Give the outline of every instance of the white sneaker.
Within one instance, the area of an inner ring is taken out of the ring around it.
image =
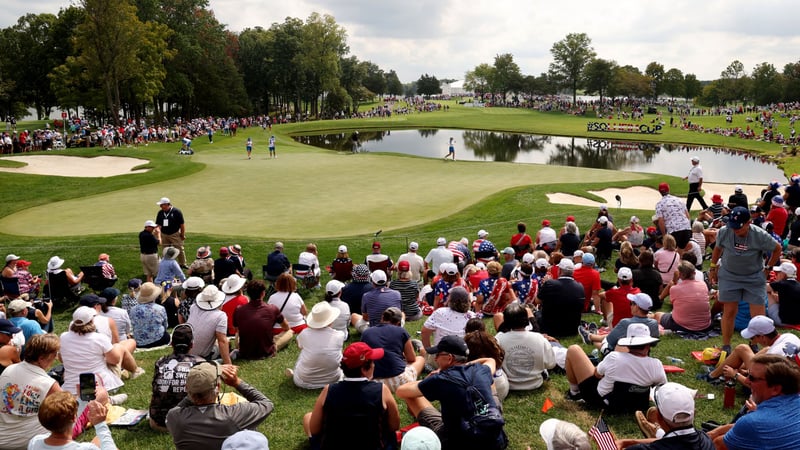
[[[289,368],[286,368],[284,372],[285,376],[289,378],[293,377],[294,371],[293,373],[293,369]]]
[[[110,396],[109,395],[109,400],[112,405],[120,405],[124,403],[128,399],[128,395],[124,393],[120,393],[122,394],[118,394]]]
[[[144,369],[141,367],[137,367],[136,371],[130,375],[130,379],[132,380],[137,378],[142,375],[145,374],[145,369]]]

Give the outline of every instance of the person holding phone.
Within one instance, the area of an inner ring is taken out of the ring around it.
[[[91,443],[73,443],[73,428],[78,416],[78,403],[72,395],[62,391],[47,396],[39,409],[38,418],[40,423],[50,434],[41,434],[33,437],[28,444],[28,450],[62,449],[77,450],[87,449],[116,450],[116,446],[108,426],[105,421],[107,410],[106,406],[95,400],[90,401],[88,405],[88,417],[96,431],[96,439]]]

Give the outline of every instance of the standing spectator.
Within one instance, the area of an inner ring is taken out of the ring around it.
[[[169,198],[163,197],[156,203],[160,208],[157,214],[155,222],[157,224],[161,238],[161,244],[165,247],[175,247],[178,251],[177,260],[182,268],[187,268],[184,247],[184,242],[186,238],[184,217],[181,211],[173,206]]]
[[[186,379],[186,388],[187,396],[174,408],[167,413],[166,426],[172,436],[175,447],[179,450],[194,450],[199,449],[220,450],[225,439],[239,431],[246,429],[253,429],[266,419],[274,408],[273,402],[262,393],[238,377],[238,367],[230,365],[219,365],[214,362],[204,362],[191,367]],[[237,391],[248,401],[229,406],[218,404],[218,398],[220,387],[220,380]]]
[[[151,398],[149,405],[149,424],[152,429],[164,432],[168,431],[165,423],[168,411],[174,407],[186,397],[186,384],[188,373],[193,366],[206,360],[198,356],[189,354],[194,342],[192,326],[186,324],[180,324],[172,331],[171,343],[173,353],[158,359],[155,364]]]
[[[688,180],[689,185],[689,189],[687,197],[686,207],[687,211],[690,211],[693,202],[696,198],[704,211],[708,207],[704,200],[702,194],[703,174],[702,167],[699,165],[700,159],[695,156],[691,158],[692,169],[690,169],[688,175],[682,179],[684,180]]]
[[[191,308],[190,319],[186,322],[192,326],[194,333],[194,346],[189,353],[200,356],[208,360],[221,358],[224,364],[231,364],[229,342],[227,336],[227,316],[219,309],[223,302],[225,295],[213,285],[207,285],[197,298]]]
[[[263,282],[259,280],[253,280],[247,284],[247,292],[250,299],[248,303],[237,308],[233,314],[233,323],[238,332],[237,336],[238,358],[245,359],[261,359],[274,356],[276,352],[286,347],[294,334],[283,316],[276,306],[263,303],[266,292],[266,288]],[[275,325],[279,325],[283,331],[276,335],[272,330]]]
[[[756,226],[752,226],[750,214],[746,208],[736,207],[732,212],[726,226],[720,229],[711,259],[709,278],[712,284],[719,283],[719,302],[723,302],[722,332],[724,349],[730,354],[730,347],[739,301],[745,301],[750,304],[751,317],[765,314],[764,300],[766,296],[766,274],[775,264],[781,253],[781,245],[762,229]],[[770,257],[765,266],[765,255],[771,252]]]
[[[655,209],[658,229],[662,235],[671,234],[675,239],[678,249],[682,249],[686,247],[691,237],[691,229],[690,216],[688,210],[682,202],[676,197],[670,194],[670,186],[666,183],[660,183],[658,189],[662,197],[657,203]]]
[[[145,282],[141,287],[137,299],[139,304],[130,310],[129,314],[133,331],[134,338],[139,348],[149,348],[162,346],[169,343],[168,324],[167,314],[164,307],[155,303],[155,299],[160,295],[162,291],[161,287],[149,282]]]
[[[140,258],[145,278],[145,281],[152,282],[157,274],[159,262],[158,253],[158,247],[161,243],[160,229],[153,220],[147,220],[144,225],[144,229],[139,234]]]

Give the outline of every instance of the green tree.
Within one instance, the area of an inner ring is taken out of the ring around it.
[[[254,112],[262,114],[269,112],[270,96],[273,85],[268,77],[269,69],[267,59],[267,55],[271,47],[274,36],[268,31],[260,27],[253,28],[247,28],[238,35],[239,49],[237,62],[250,103],[255,107]]]
[[[350,51],[346,43],[346,31],[338,25],[332,16],[312,13],[305,22],[302,34],[302,45],[303,51],[296,56],[295,61],[304,73],[303,96],[310,105],[310,112],[315,117],[319,110],[318,101],[326,91],[331,91],[339,86],[340,69],[339,64],[341,58]]]
[[[764,62],[754,67],[752,74],[752,90],[750,96],[756,105],[766,105],[772,103],[776,103],[782,100],[782,96],[786,82],[786,79],[776,70],[775,66],[766,62]]]
[[[663,84],[665,73],[664,66],[656,62],[652,62],[648,64],[645,70],[645,75],[650,79],[652,95],[653,99],[656,99],[663,91]]]
[[[362,62],[366,75],[363,82],[364,87],[376,95],[381,95],[385,93],[387,89],[386,77],[384,72],[378,65],[368,61]]]
[[[484,94],[490,91],[489,83],[493,76],[494,68],[486,63],[482,63],[474,68],[472,71],[468,71],[465,75],[464,89],[474,92],[478,97],[482,98]]]
[[[341,74],[340,85],[345,91],[347,95],[344,99],[342,108],[339,110],[357,111],[360,103],[368,99],[369,92],[363,86],[363,81],[366,76],[366,67],[360,62],[356,56],[351,56],[347,58],[343,58],[340,62]]]
[[[785,101],[792,101],[800,99],[800,62],[795,63],[789,63],[784,66],[783,75],[786,81],[784,87],[783,97]]]
[[[416,91],[418,95],[428,96],[440,94],[442,91],[439,80],[435,76],[431,76],[426,73],[417,80]]]
[[[549,72],[551,78],[558,83],[571,89],[573,94],[573,103],[576,101],[577,91],[583,80],[582,73],[584,68],[589,61],[597,55],[591,45],[591,39],[584,33],[570,33],[562,40],[554,43],[550,51],[555,61],[550,63]]]
[[[743,65],[739,60],[735,60],[725,68],[721,73],[719,82],[716,87],[716,93],[718,97],[719,104],[725,104],[729,102],[733,102],[744,101],[749,91],[751,81],[744,69]]]
[[[684,75],[678,68],[671,68],[664,74],[663,87],[664,92],[672,98],[679,97],[683,97],[685,91],[684,87]]]
[[[500,55],[496,55],[491,78],[494,93],[500,93],[505,104],[507,92],[519,91],[522,86],[522,75],[519,67],[513,59],[513,55],[509,53]]]
[[[592,94],[597,93],[600,97],[600,103],[603,104],[604,95],[606,95],[613,81],[617,65],[614,61],[610,61],[599,58],[593,58],[585,67],[583,73],[584,79],[583,83],[588,94]]]
[[[620,67],[616,67],[613,79],[608,91],[609,96],[614,97],[621,96],[634,98],[647,96],[651,91],[649,78],[641,73],[639,69],[630,65]]]
[[[697,78],[695,74],[686,74],[684,77],[684,97],[687,101],[696,97],[702,94],[703,90],[702,84]]]
[[[395,70],[391,70],[385,74],[386,84],[386,93],[399,96],[403,94],[403,86]]]

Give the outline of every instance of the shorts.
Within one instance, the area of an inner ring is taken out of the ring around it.
[[[433,407],[426,407],[421,410],[417,416],[417,420],[420,425],[430,429],[436,433],[443,442],[444,438],[444,427],[441,412]]]
[[[393,377],[389,378],[375,378],[374,381],[379,381],[385,384],[390,389],[392,393],[395,393],[397,388],[401,385],[412,381],[416,381],[418,375],[416,371],[413,366],[407,365],[404,371],[397,375]]]
[[[355,327],[356,331],[360,334],[364,334],[363,333],[367,328],[369,328],[369,322],[361,318],[356,322]]]
[[[598,394],[597,387],[600,379],[592,375],[578,384],[582,399],[588,404],[597,407],[606,407],[607,405],[602,397]]]
[[[664,313],[661,317],[659,324],[665,329],[669,329],[669,330],[686,332],[705,331],[703,330],[690,330],[682,326],[675,322],[673,318],[671,313]]]
[[[158,273],[159,260],[157,254],[140,254],[140,258],[143,268],[144,275],[148,278],[155,278]]]
[[[728,273],[725,277],[720,277],[718,285],[718,301],[726,303],[743,301],[752,305],[763,305],[767,296],[766,289],[766,284],[763,278],[763,274],[759,273],[754,277],[748,276],[738,276],[734,274]],[[720,268],[719,273],[722,274],[725,270]],[[760,282],[756,281],[760,276]]]
[[[691,238],[692,233],[690,229],[685,229],[687,230],[682,230],[676,231],[669,233],[675,238],[678,249],[684,249],[689,242]]]

